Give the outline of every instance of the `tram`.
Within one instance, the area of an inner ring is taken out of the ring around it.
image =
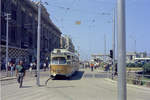
[[[75,72],[79,70],[79,60],[78,56],[74,53],[71,52],[66,49],[54,49],[51,53],[51,57],[50,61],[51,59],[50,63],[51,61],[49,68],[50,66],[50,75],[53,79],[54,78],[57,76],[64,76],[68,78],[70,78]]]

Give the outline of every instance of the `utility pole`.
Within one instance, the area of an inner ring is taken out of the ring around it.
[[[8,34],[9,36],[8,32],[9,34],[9,20],[10,20],[9,16],[12,15],[7,13],[5,14],[6,18],[6,65],[5,63],[6,70],[6,74],[8,77],[8,45],[9,39],[8,41],[9,37]]]
[[[135,55],[136,53],[136,39],[134,40],[135,50]]]
[[[37,75],[36,79],[37,83],[37,86],[40,86],[40,39],[41,25],[41,0],[40,1],[38,7],[38,28],[37,33],[38,31],[38,35],[37,39],[38,37],[37,42]]]
[[[118,34],[118,100],[125,100],[127,99],[126,86],[126,31],[125,24],[126,26],[125,21],[125,0],[117,0],[117,19],[118,25],[117,25],[118,27],[117,28],[118,32],[117,30]]]
[[[112,58],[113,62],[112,60],[113,63],[112,70],[112,80],[114,78],[114,74],[115,62],[115,7],[114,9],[113,22],[113,37],[112,42],[113,54],[113,60]]]
[[[104,62],[106,62],[106,35],[104,33]]]

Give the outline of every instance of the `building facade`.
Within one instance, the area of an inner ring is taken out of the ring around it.
[[[75,47],[73,43],[71,38],[70,37],[65,35],[66,36],[61,36],[60,45],[61,43],[61,48],[66,49],[72,52],[75,52]]]
[[[126,57],[126,62],[129,63],[134,63],[134,59],[136,58],[136,53],[134,52],[127,52]]]
[[[144,59],[148,57],[146,52],[127,52],[126,57],[126,62],[129,63],[135,63],[133,62],[137,61],[137,59]]]
[[[5,13],[7,13],[11,14],[9,22],[9,30],[8,34],[9,38],[9,48],[8,53],[9,57],[9,61],[11,60],[15,60],[23,59],[27,62],[32,62],[30,61],[36,60],[37,44],[37,39],[38,13],[38,3],[30,0],[2,0],[1,5],[2,10],[1,21],[1,51],[2,61],[5,61],[6,51],[6,26]],[[42,4],[41,15],[41,46],[40,44],[41,61],[45,60],[48,56],[49,57],[50,52],[55,48],[60,48],[60,38],[62,33],[61,32],[53,23],[50,18],[50,16],[45,7]]]

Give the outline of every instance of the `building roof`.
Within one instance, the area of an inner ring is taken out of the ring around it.
[[[50,15],[44,5],[42,5],[42,14],[45,16],[42,16],[43,18],[47,20],[47,22],[51,24],[55,29],[58,33],[62,34],[62,33],[58,27],[53,23],[50,17]],[[38,11],[38,6],[39,2],[36,1],[36,2],[32,0],[24,0],[26,3],[30,5],[30,7],[32,7],[37,13]]]
[[[135,58],[135,60],[150,60],[150,58]]]

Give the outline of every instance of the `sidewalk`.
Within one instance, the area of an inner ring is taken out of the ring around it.
[[[8,76],[6,76],[6,72],[2,70],[0,73],[0,81],[11,80],[12,79],[16,79],[16,75],[15,77],[16,73],[14,70],[13,75],[13,76],[10,75],[10,71],[8,71]]]
[[[14,76],[12,77],[2,77],[1,76],[0,81],[3,81],[15,79],[17,78]]]
[[[6,76],[6,72],[2,71],[0,73],[0,81],[4,81],[16,79],[16,75],[15,77],[16,73],[14,70],[13,76],[10,76],[10,71],[8,72],[8,76]],[[48,70],[46,71],[40,70],[40,73],[41,77],[49,76],[49,71]],[[34,69],[31,74],[28,69],[27,71],[26,69],[26,77],[34,77],[35,73]]]

